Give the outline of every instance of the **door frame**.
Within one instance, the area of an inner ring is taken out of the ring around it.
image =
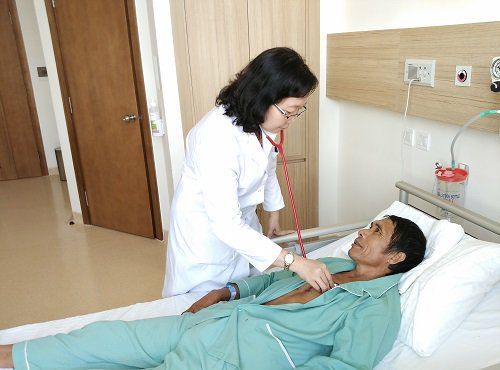
[[[15,0],[7,0],[7,3],[9,10],[18,51],[18,56],[20,61],[24,85],[26,89],[27,98],[32,127],[39,159],[42,176],[48,176],[48,170],[45,153],[36,106],[30,72],[24,43],[17,9],[15,2]]]
[[[140,126],[149,195],[153,227],[153,234],[156,239],[163,240],[163,232],[153,150],[147,102],[143,77],[136,14],[134,0],[124,0],[125,4],[129,35],[131,42],[130,48],[133,68],[133,76],[135,84],[138,109],[138,121]],[[54,51],[56,66],[59,78],[64,110],[75,174],[82,214],[84,224],[90,224],[90,217],[85,195],[85,185],[75,130],[70,112],[67,79],[62,60],[62,56],[54,10],[57,3],[52,0],[45,0],[45,4]]]

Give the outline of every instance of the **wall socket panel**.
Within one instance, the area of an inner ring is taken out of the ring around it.
[[[411,85],[416,85],[434,87],[435,75],[435,60],[406,59],[404,69],[404,82],[408,84],[410,80],[416,78],[420,78],[420,81],[413,81]],[[414,75],[416,70],[416,76]]]
[[[431,137],[430,133],[422,131],[416,131],[415,134],[415,146],[420,149],[425,151],[429,151],[430,150],[431,142]]]
[[[414,130],[411,128],[405,128],[403,131],[402,140],[403,144],[413,147],[414,145]]]

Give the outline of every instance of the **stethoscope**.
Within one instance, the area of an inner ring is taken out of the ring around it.
[[[280,141],[281,142],[277,143],[266,134],[267,139],[278,152],[282,160],[286,183],[289,196],[292,208],[295,226],[297,232],[299,245],[301,249],[302,256],[307,259],[302,239],[298,217],[292,189],[287,169],[286,160],[284,153],[283,147],[284,141],[284,132],[282,129],[280,132]]]

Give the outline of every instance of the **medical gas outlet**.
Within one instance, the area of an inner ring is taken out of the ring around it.
[[[456,66],[455,81],[455,85],[458,86],[465,86],[469,87],[471,85],[472,71],[472,66],[463,66],[458,65]]]
[[[404,82],[408,84],[411,80],[413,85],[418,85],[425,86],[434,87],[435,75],[435,60],[405,59],[404,76]]]
[[[500,92],[500,56],[498,57],[493,58],[490,70],[491,75],[492,83],[490,87],[492,92]]]

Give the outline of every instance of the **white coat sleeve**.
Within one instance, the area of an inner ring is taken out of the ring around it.
[[[276,173],[277,159],[276,153],[272,147],[270,155],[270,159],[268,167],[268,177],[266,181],[264,192],[264,199],[263,206],[264,210],[269,212],[276,211],[281,209],[285,206]]]
[[[239,253],[260,271],[264,271],[276,260],[282,249],[279,245],[273,243],[270,239],[253,229],[243,221],[238,199],[238,189],[239,167],[238,163],[239,147],[232,131],[222,128],[217,132],[206,130],[198,133],[190,144],[193,156],[193,162],[203,193],[203,201],[210,225],[216,237]],[[193,225],[193,232],[196,232],[196,225]]]

